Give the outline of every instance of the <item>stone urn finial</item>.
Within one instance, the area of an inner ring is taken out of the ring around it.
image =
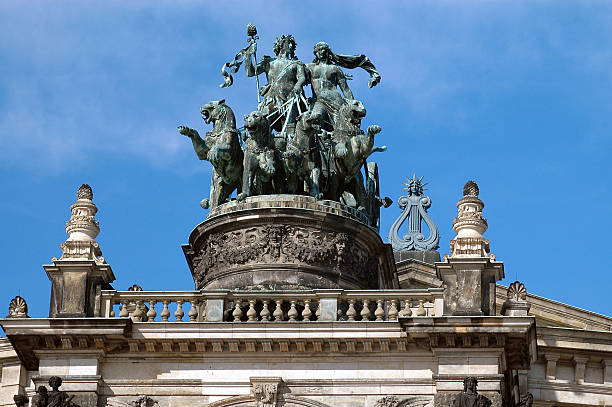
[[[101,254],[98,244],[95,240],[100,231],[99,223],[95,218],[98,209],[92,201],[93,197],[93,192],[91,187],[87,184],[82,184],[77,191],[77,201],[70,206],[71,214],[70,218],[66,223],[65,229],[68,236],[68,240],[60,245],[63,252],[61,259],[95,259],[103,262],[103,258],[98,258]]]
[[[84,199],[92,201],[93,197],[93,192],[91,188],[88,184],[82,184],[79,188],[77,194],[77,199],[80,200]]]
[[[458,216],[454,219],[453,228],[457,235],[450,243],[451,249],[451,257],[489,257],[489,242],[484,238],[483,233],[487,230],[488,226],[487,222],[482,213],[485,204],[478,198],[479,192],[478,185],[470,179],[465,185],[463,189],[463,196],[457,204],[458,212]]]
[[[479,194],[479,190],[478,186],[474,181],[470,180],[468,180],[463,189],[463,196],[465,197],[469,196],[477,198]]]
[[[93,193],[91,187],[86,184],[82,184],[78,190],[77,195],[77,201],[70,207],[71,211],[71,218],[66,224],[66,231],[69,236],[68,240],[75,241],[93,241],[100,231],[99,224],[94,217],[97,212],[97,207],[92,203]]]

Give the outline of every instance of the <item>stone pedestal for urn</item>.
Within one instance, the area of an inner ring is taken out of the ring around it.
[[[504,270],[503,263],[495,260],[495,256],[489,253],[489,241],[482,236],[488,226],[486,220],[482,214],[484,204],[478,197],[479,191],[477,184],[471,180],[464,185],[463,198],[457,203],[458,215],[454,220],[453,227],[457,235],[450,243],[451,255],[444,257],[444,261],[436,264],[437,277],[446,285],[444,304],[444,315],[463,315],[468,316],[495,315],[496,282],[504,278]]]
[[[111,288],[110,283],[116,279],[110,265],[106,263],[99,246],[95,239],[100,230],[99,225],[95,218],[97,207],[92,201],[93,193],[89,185],[84,184],[78,189],[77,200],[71,207],[71,218],[66,224],[66,231],[69,236],[67,240],[60,245],[63,253],[59,259],[53,258],[53,264],[43,266],[52,284],[49,317],[54,318],[66,317],[71,318],[100,316],[99,299],[102,290]]]
[[[397,288],[393,254],[391,245],[383,243],[378,233],[368,226],[368,219],[363,213],[336,202],[318,200],[310,196],[287,195],[262,195],[248,198],[241,202],[233,201],[216,207],[203,222],[194,229],[189,237],[189,244],[182,246],[197,289],[209,290],[214,289],[339,289]]]

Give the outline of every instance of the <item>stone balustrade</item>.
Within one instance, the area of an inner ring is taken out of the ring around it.
[[[365,321],[395,321],[402,317],[422,317],[442,316],[443,306],[443,289],[365,290],[345,290],[324,289],[320,290],[246,291],[213,290],[209,291],[102,291],[101,300],[101,315],[108,318],[119,317],[129,317],[135,322],[231,322],[236,323],[342,321],[354,322]]]

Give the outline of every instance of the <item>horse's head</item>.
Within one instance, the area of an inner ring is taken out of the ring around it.
[[[244,116],[244,128],[249,132],[249,137],[257,141],[263,141],[270,132],[270,125],[265,113],[258,111],[254,111]]]

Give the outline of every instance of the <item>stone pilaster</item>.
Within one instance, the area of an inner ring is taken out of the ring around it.
[[[27,371],[14,349],[7,338],[0,338],[0,360],[2,360],[0,367],[1,371],[0,380],[0,406],[15,406],[13,396],[18,394],[22,395],[26,392],[24,390],[27,385]]]
[[[601,363],[602,363],[602,366],[604,374],[604,384],[608,385],[612,385],[612,359],[603,359]]]
[[[458,217],[454,219],[453,227],[457,235],[450,243],[451,251],[451,256],[444,256],[444,261],[436,264],[437,277],[443,281],[445,286],[444,315],[495,315],[495,298],[496,282],[504,278],[504,268],[502,262],[495,261],[495,256],[489,253],[489,241],[484,238],[483,234],[487,228],[487,223],[481,214],[485,204],[478,198],[479,190],[477,184],[469,180],[465,185],[463,192],[464,196],[458,203]]]
[[[53,264],[43,266],[52,284],[49,316],[53,318],[58,317],[87,317],[100,316],[100,290],[111,288],[110,284],[115,278],[111,268],[102,256],[98,243],[94,240],[100,231],[99,224],[94,217],[98,209],[92,201],[93,193],[89,185],[84,184],[78,189],[77,200],[71,207],[71,218],[66,224],[66,231],[69,236],[67,240],[60,245],[63,253],[59,259],[53,258]]]
[[[557,372],[556,374],[557,368],[557,362],[560,358],[560,355],[555,353],[545,353],[544,355],[546,362],[546,380],[556,380]]]

